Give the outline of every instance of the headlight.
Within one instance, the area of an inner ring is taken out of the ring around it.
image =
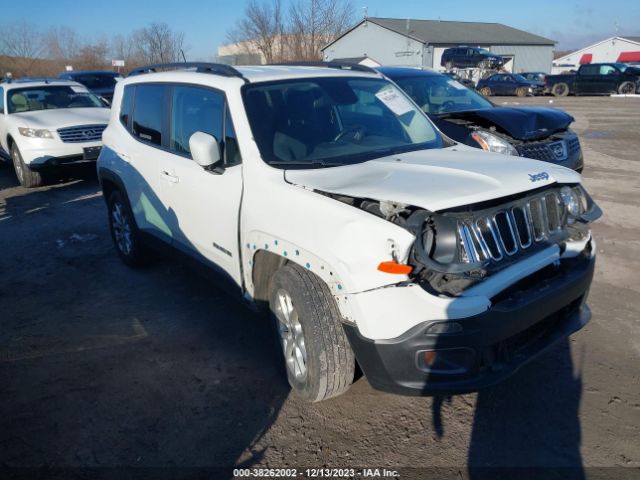
[[[582,209],[582,205],[577,193],[575,189],[566,186],[560,189],[560,193],[563,203],[568,215],[567,220],[569,224],[574,223],[577,218],[583,213]]]
[[[483,150],[509,155],[517,156],[519,155],[516,149],[509,143],[505,140],[493,134],[483,130],[477,130],[472,133],[472,138],[480,145]]]
[[[44,129],[37,129],[31,128],[19,127],[18,129],[20,134],[27,137],[34,138],[39,138],[54,139],[53,135],[51,131]]]

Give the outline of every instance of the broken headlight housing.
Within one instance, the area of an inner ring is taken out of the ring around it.
[[[473,139],[483,150],[508,155],[519,156],[519,154],[515,148],[506,140],[490,132],[483,130],[476,130],[470,135]]]

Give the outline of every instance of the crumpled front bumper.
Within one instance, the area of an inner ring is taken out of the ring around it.
[[[585,303],[594,272],[595,256],[580,256],[575,258],[564,260],[556,275],[544,280],[534,282],[523,290],[515,288],[497,296],[489,309],[479,314],[463,318],[434,320],[422,322],[396,338],[381,340],[374,340],[364,337],[355,325],[345,323],[344,327],[360,366],[372,386],[383,391],[411,395],[456,394],[470,392],[498,383],[557,342],[582,328],[591,318],[590,310]]]

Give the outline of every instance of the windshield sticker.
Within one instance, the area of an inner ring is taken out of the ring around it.
[[[88,93],[88,91],[86,88],[77,86],[71,86],[72,91],[75,93]]]
[[[465,90],[468,88],[466,87],[460,83],[454,80],[448,80],[448,82],[447,83],[454,88],[458,89],[459,90]]]
[[[399,116],[403,115],[415,109],[408,100],[398,92],[391,88],[385,88],[374,95],[394,113]]]

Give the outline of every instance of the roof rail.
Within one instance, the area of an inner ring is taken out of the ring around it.
[[[300,61],[298,62],[287,62],[272,64],[270,65],[281,66],[286,66],[319,67],[330,68],[344,70],[349,70],[369,73],[378,74],[380,73],[370,67],[364,65],[351,63],[330,61],[326,62],[322,61]]]
[[[201,62],[182,62],[178,63],[153,64],[137,68],[129,72],[128,76],[133,76],[148,73],[153,73],[162,69],[171,70],[169,69],[178,70],[193,69],[197,72],[202,73],[206,73],[228,77],[235,77],[244,79],[243,75],[236,69],[229,65],[224,64]]]

